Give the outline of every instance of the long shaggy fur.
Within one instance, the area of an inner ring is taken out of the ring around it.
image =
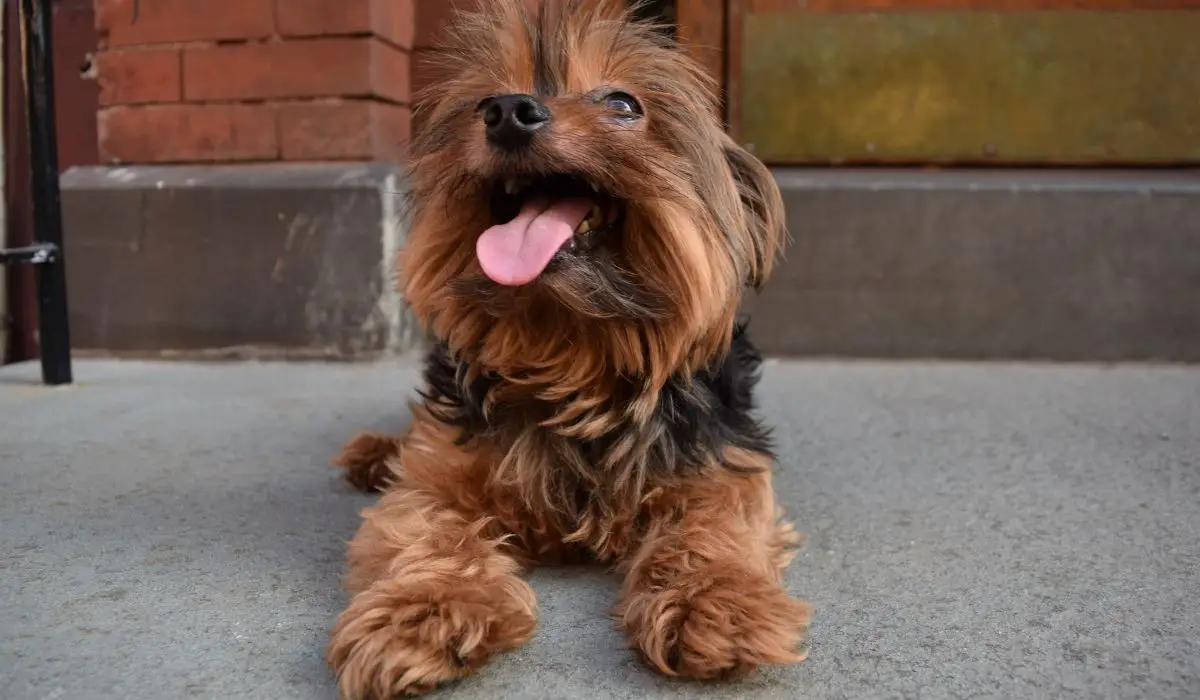
[[[615,613],[643,659],[665,674],[707,678],[743,673],[763,664],[794,662],[810,609],[787,595],[780,580],[797,538],[776,507],[770,477],[772,457],[768,432],[752,413],[760,357],[734,316],[745,287],[763,284],[786,237],[780,193],[763,165],[731,140],[720,127],[711,79],[659,27],[635,19],[619,0],[495,0],[479,13],[462,15],[442,54],[442,79],[422,98],[412,150],[409,239],[398,263],[403,292],[415,313],[435,336],[412,426],[401,438],[363,433],[336,460],[356,487],[384,492],[350,545],[348,586],[354,596],[334,628],[327,655],[346,698],[389,697],[426,690],[476,670],[491,654],[517,647],[532,635],[536,620],[534,592],[517,575],[527,565],[588,557],[612,564],[627,577]],[[475,239],[493,223],[488,189],[499,175],[564,173],[584,175],[625,204],[620,236],[584,263],[568,263],[524,287],[501,287],[484,276],[475,255]],[[476,106],[489,95],[536,94],[553,112],[553,121],[524,152],[500,153],[488,146]],[[636,96],[645,113],[634,125],[603,120],[588,95],[612,87]]]

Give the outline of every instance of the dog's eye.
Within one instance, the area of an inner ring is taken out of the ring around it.
[[[642,114],[642,110],[641,106],[635,98],[623,92],[615,92],[608,95],[604,101],[607,108],[617,113],[620,118],[631,119],[636,118]]]

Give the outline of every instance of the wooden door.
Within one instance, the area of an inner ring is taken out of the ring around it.
[[[680,0],[681,34],[702,35],[708,44],[723,34],[721,57],[712,63],[723,71],[730,131],[768,163],[777,164],[901,163],[908,164],[1094,165],[1170,165],[1200,162],[1200,0]],[[720,29],[689,28],[688,19],[725,11]]]

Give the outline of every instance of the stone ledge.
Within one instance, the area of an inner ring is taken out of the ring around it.
[[[775,173],[784,195],[793,239],[785,260],[760,297],[748,301],[752,334],[768,354],[791,356],[1200,362],[1200,171],[955,171],[778,169]]]
[[[784,194],[794,243],[762,296],[748,300],[752,335],[767,354],[778,356],[1200,362],[1200,171],[949,171],[780,169],[775,172]],[[403,178],[391,165],[292,165],[83,168],[63,175],[63,194],[74,345],[83,354],[198,358],[243,357],[349,360],[404,352],[423,339],[391,284],[391,263],[404,235],[396,212]]]
[[[61,178],[73,343],[78,350],[120,355],[153,353],[207,355],[230,347],[264,356],[301,356],[349,359],[401,352],[418,340],[391,279],[391,262],[403,236],[397,209],[403,180],[392,166],[353,164],[241,166],[88,167],[72,169]]]

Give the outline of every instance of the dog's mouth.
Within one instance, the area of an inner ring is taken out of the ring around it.
[[[491,190],[491,210],[494,224],[481,234],[476,244],[477,257],[485,275],[499,284],[514,286],[531,283],[555,262],[589,255],[609,241],[619,228],[623,208],[620,201],[590,180],[581,176],[562,174],[536,178],[502,177],[493,182]]]

